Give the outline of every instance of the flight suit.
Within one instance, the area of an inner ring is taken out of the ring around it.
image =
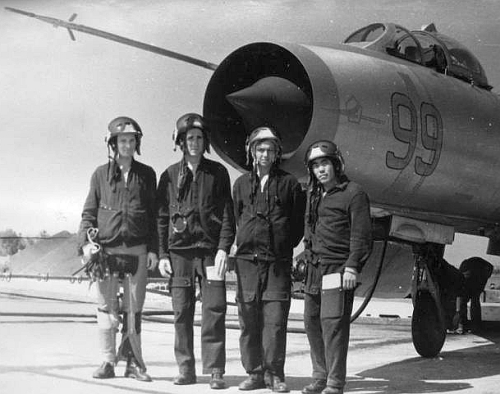
[[[306,231],[305,244],[308,258],[304,292],[304,319],[306,332],[310,345],[314,379],[325,380],[328,386],[341,389],[345,386],[347,357],[350,331],[350,320],[354,297],[354,290],[345,290],[340,287],[326,289],[322,288],[322,280],[325,275],[336,273],[342,274],[347,266],[354,268],[360,273],[372,250],[371,222],[368,197],[361,187],[344,176],[342,182],[326,193],[322,195],[317,208],[317,221],[312,226],[306,221]]]
[[[263,190],[253,187],[261,184],[256,174],[246,173],[236,180],[233,189],[234,206],[237,225],[237,246],[235,266],[237,277],[237,298],[240,328],[240,348],[242,364],[249,375],[266,375],[270,380],[274,375],[283,381],[286,350],[286,333],[291,295],[291,273],[293,249],[301,240],[304,226],[305,196],[295,177],[275,167],[271,172]]]
[[[194,175],[183,160],[169,167],[161,176],[157,193],[159,249],[160,258],[170,258],[172,268],[171,289],[174,314],[175,340],[174,351],[180,373],[190,376],[195,376],[195,361],[193,343],[193,330],[196,295],[196,282],[200,283],[202,298],[202,326],[201,331],[203,374],[221,374],[225,373],[225,331],[226,289],[224,280],[208,280],[206,268],[214,266],[214,259],[218,249],[229,252],[235,236],[234,212],[228,172],[222,164],[202,157]]]

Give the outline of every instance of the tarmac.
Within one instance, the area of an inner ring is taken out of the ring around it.
[[[154,382],[144,383],[123,377],[124,366],[121,362],[116,368],[117,378],[97,381],[91,374],[101,363],[97,343],[94,299],[87,283],[48,282],[18,279],[11,282],[0,281],[0,393],[76,393],[147,393],[213,393],[208,384],[210,376],[201,375],[200,332],[199,327],[195,327],[195,351],[197,359],[198,384],[186,386],[176,386],[172,382],[178,371],[173,353],[174,333],[169,314],[171,310],[170,298],[161,295],[148,293],[145,311],[168,314],[144,318],[143,326],[143,355]],[[411,300],[393,300],[374,299],[352,326],[345,393],[500,393],[500,331],[497,324],[487,328],[481,335],[449,335],[441,352],[437,357],[429,359],[421,358],[413,348],[411,337]],[[301,300],[293,300],[287,346],[286,381],[292,393],[300,393],[302,388],[310,382],[311,367],[308,344],[303,329]],[[239,393],[238,384],[247,377],[241,364],[238,341],[239,334],[235,307],[230,305],[227,316],[228,326],[233,328],[227,330],[227,360],[225,377],[228,388],[220,391],[224,393]],[[271,392],[269,388],[252,391],[257,394]]]

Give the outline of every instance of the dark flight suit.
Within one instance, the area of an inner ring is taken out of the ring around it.
[[[262,192],[259,179],[252,179],[252,173],[245,174],[236,180],[233,190],[237,228],[237,247],[235,267],[237,278],[237,297],[240,327],[240,348],[242,364],[248,374],[265,375],[269,378],[276,376],[283,382],[286,350],[286,334],[291,294],[291,272],[293,249],[300,241],[303,235],[303,217],[305,209],[305,195],[295,177],[279,169],[273,168]],[[255,195],[252,202],[252,189],[256,183],[258,187],[253,191]]]
[[[235,236],[235,225],[229,175],[224,166],[214,161],[202,157],[195,174],[188,169],[184,161],[170,166],[161,176],[157,192],[159,248],[160,258],[170,257],[172,267],[171,290],[174,313],[175,339],[175,356],[181,373],[195,375],[195,361],[193,345],[193,330],[195,306],[195,282],[199,280],[202,296],[202,325],[201,334],[203,369],[204,374],[225,373],[225,329],[226,295],[225,280],[207,280],[207,267],[214,266],[214,258],[218,249],[229,252]],[[174,228],[173,222],[181,223],[179,227]],[[180,172],[185,178],[179,183]]]
[[[480,296],[483,291],[487,282],[493,271],[493,266],[487,261],[479,257],[472,257],[465,260],[460,264],[459,271],[464,275],[464,285],[463,290],[459,298],[459,304],[460,324],[462,324],[462,328],[469,328],[473,330],[480,330],[482,321],[481,312]],[[467,306],[469,299],[471,302],[470,312],[471,318],[471,326],[467,327],[468,323],[467,314]]]
[[[309,340],[314,379],[325,380],[328,386],[344,389],[346,375],[346,363],[350,331],[350,319],[354,297],[354,290],[344,290],[340,288],[322,289],[322,276],[333,273],[343,273],[346,267],[356,268],[359,275],[372,250],[371,222],[368,197],[356,183],[346,180],[321,197],[317,212],[317,221],[313,229],[306,224],[306,249],[309,256],[305,286],[304,311],[305,329]]]

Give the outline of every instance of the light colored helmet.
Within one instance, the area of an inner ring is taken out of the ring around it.
[[[341,177],[344,173],[345,167],[345,163],[341,153],[337,145],[331,141],[325,140],[319,140],[310,145],[307,150],[305,156],[304,162],[309,171],[311,171],[311,165],[313,160],[320,158],[329,158],[332,162],[334,166],[337,176]]]
[[[137,142],[136,146],[136,150],[139,155],[140,153],[140,149],[141,139],[143,135],[142,131],[139,125],[136,121],[129,117],[121,116],[114,119],[109,123],[108,128],[108,132],[107,136],[105,140],[108,145],[112,147],[113,150],[116,150],[116,137],[120,134],[130,133],[135,134]]]
[[[279,136],[275,130],[269,127],[258,127],[252,131],[249,135],[246,140],[245,146],[247,157],[247,164],[251,164],[250,163],[252,156],[252,150],[255,145],[260,142],[267,140],[273,141],[277,149],[277,153],[275,163],[279,163],[282,153],[281,140]]]
[[[189,113],[182,116],[177,120],[176,125],[172,137],[174,144],[174,152],[177,146],[184,152],[186,135],[188,131],[194,128],[201,130],[203,134],[204,142],[204,151],[210,154],[210,146],[209,129],[208,125],[206,121],[201,115],[194,113]]]

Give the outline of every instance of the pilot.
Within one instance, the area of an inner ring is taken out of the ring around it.
[[[350,181],[344,172],[344,163],[340,150],[333,142],[322,140],[312,144],[306,151],[305,162],[309,173],[307,210],[305,218],[305,248],[308,262],[304,290],[304,318],[306,333],[309,341],[313,372],[313,382],[302,389],[303,394],[342,394],[346,381],[346,365],[350,328],[350,318],[353,304],[354,292],[359,275],[372,250],[372,240],[369,198],[360,185]]]
[[[459,333],[464,333],[468,328],[473,332],[480,331],[482,322],[480,298],[481,294],[484,290],[486,284],[493,271],[493,266],[487,261],[479,257],[472,257],[463,261],[458,269],[464,275],[464,284],[463,289],[457,301],[459,312],[459,325],[457,331]],[[467,305],[470,299],[471,303],[470,310],[470,326],[467,317]]]
[[[158,262],[158,245],[155,210],[156,174],[152,168],[135,160],[134,153],[140,154],[141,139],[143,134],[137,122],[129,117],[121,116],[109,122],[107,139],[108,154],[113,153],[107,164],[102,165],[96,169],[92,176],[88,195],[84,204],[78,238],[78,253],[88,258],[91,239],[87,239],[87,233],[95,227],[97,236],[92,242],[97,241],[107,256],[106,260],[109,274],[101,277],[96,283],[97,295],[97,317],[100,346],[104,362],[94,373],[92,377],[100,379],[115,377],[114,366],[118,361],[123,359],[127,361],[125,376],[142,381],[151,381],[142,358],[141,343],[141,313],[145,298],[147,279],[147,269],[154,270]],[[120,322],[117,294],[121,279],[124,275],[123,315],[122,340],[117,355],[116,351],[116,335]]]
[[[251,132],[246,142],[247,164],[251,165],[251,171],[239,177],[235,182],[233,189],[237,227],[237,246],[235,264],[237,279],[237,299],[240,328],[240,350],[242,364],[249,377],[238,385],[240,390],[253,390],[268,387],[276,392],[289,392],[284,375],[287,326],[291,295],[291,276],[293,249],[300,241],[303,235],[303,220],[305,208],[305,195],[295,177],[279,168],[282,149],[281,141],[274,129],[267,127],[259,127]]]
[[[193,345],[193,334],[196,282],[200,284],[202,305],[201,347],[204,374],[212,374],[209,384],[212,389],[225,389],[224,373],[226,360],[225,345],[225,329],[226,297],[225,276],[228,253],[233,243],[235,235],[235,224],[229,174],[222,164],[205,158],[204,153],[210,151],[208,125],[203,117],[194,113],[188,113],[178,119],[174,133],[174,150],[178,145],[184,155],[179,162],[169,166],[161,176],[157,194],[159,249],[160,257],[159,270],[163,276],[171,276],[171,290],[174,313],[175,340],[174,351],[180,373],[172,382],[177,385],[186,385],[196,383],[195,359]]]

